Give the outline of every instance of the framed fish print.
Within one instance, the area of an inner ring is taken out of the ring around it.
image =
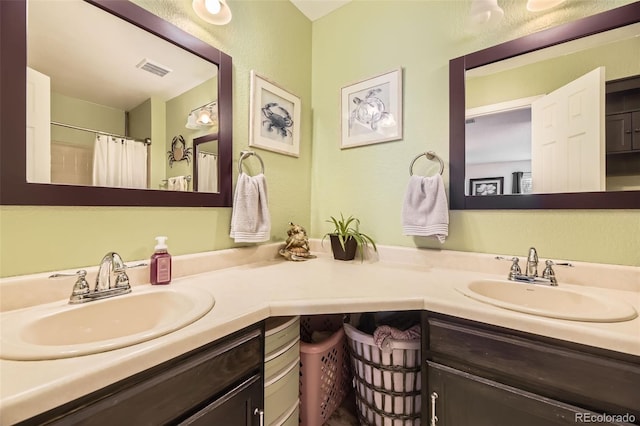
[[[341,149],[402,139],[403,127],[402,102],[402,68],[391,71],[341,88]]]
[[[292,156],[299,157],[300,143],[300,133],[301,99],[274,83],[259,75],[252,70],[251,75],[250,114],[250,131],[249,146],[260,148]]]

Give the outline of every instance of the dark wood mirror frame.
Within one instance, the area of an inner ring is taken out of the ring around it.
[[[451,60],[449,69],[450,87],[450,208],[456,210],[475,209],[640,209],[640,191],[595,192],[490,196],[482,197],[465,195],[465,71],[471,69],[565,42],[639,22],[640,18],[640,1],[631,4],[535,33]]]
[[[220,194],[95,187],[26,183],[26,67],[27,61],[26,0],[0,1],[0,62],[2,66],[0,76],[0,110],[1,116],[0,139],[0,205],[67,205],[90,206],[181,206],[230,207],[232,203],[232,58],[226,54],[140,7],[125,0],[84,0],[94,5],[219,66],[218,68],[219,142]]]

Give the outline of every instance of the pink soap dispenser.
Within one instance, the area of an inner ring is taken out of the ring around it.
[[[150,282],[154,285],[160,285],[169,284],[171,281],[171,256],[168,252],[168,248],[166,243],[167,237],[165,236],[158,236],[156,239],[157,243],[155,247],[154,252],[150,260]]]

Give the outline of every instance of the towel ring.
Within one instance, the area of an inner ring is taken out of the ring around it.
[[[242,173],[242,163],[244,159],[249,157],[253,155],[254,156],[259,160],[262,169],[261,173],[264,174],[265,169],[263,161],[259,155],[253,151],[241,151],[240,155],[240,159],[238,165],[238,169],[239,173]]]
[[[413,176],[413,169],[414,163],[421,157],[425,155],[427,159],[432,160],[437,159],[438,163],[439,161],[440,167],[439,173],[441,176],[444,170],[444,164],[441,158],[432,151],[428,151],[418,155],[414,158],[410,164],[409,168],[410,176]]]

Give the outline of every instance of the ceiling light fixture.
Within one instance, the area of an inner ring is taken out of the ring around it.
[[[217,25],[225,25],[231,21],[232,15],[228,5],[227,6],[226,0],[193,0],[192,5],[195,12],[200,18],[209,23]]]
[[[189,113],[185,127],[194,130],[206,128],[216,125],[218,122],[218,112],[217,103],[215,101],[194,109]]]
[[[528,0],[526,7],[528,11],[534,12],[538,12],[550,9],[566,1],[564,0]]]
[[[500,21],[504,15],[503,9],[499,7],[497,0],[472,0],[469,18],[472,26],[478,26],[493,25]]]

